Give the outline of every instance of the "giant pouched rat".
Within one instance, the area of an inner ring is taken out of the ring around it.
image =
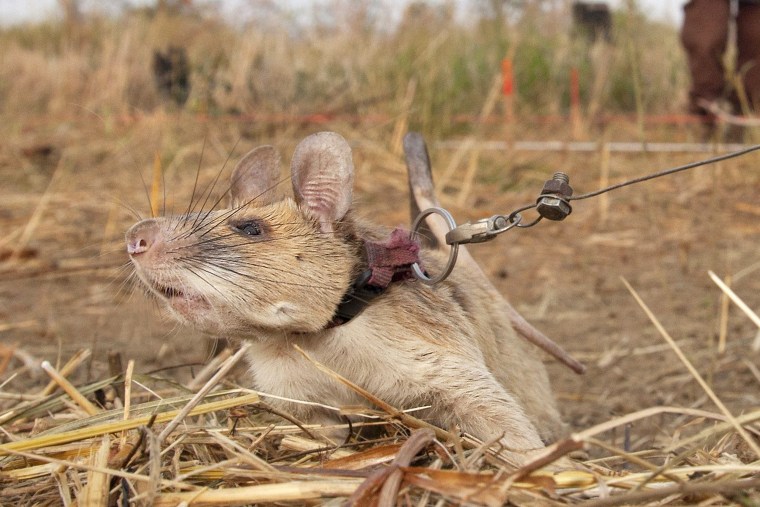
[[[354,171],[350,146],[339,134],[324,132],[309,136],[296,147],[291,166],[294,198],[278,198],[279,158],[273,147],[260,147],[247,154],[234,169],[231,180],[229,209],[144,220],[131,227],[126,235],[127,249],[138,276],[157,298],[164,302],[174,317],[213,336],[250,340],[249,358],[253,387],[281,397],[338,406],[357,405],[365,400],[316,368],[292,346],[296,343],[313,358],[397,408],[429,406],[424,417],[443,428],[457,427],[483,440],[498,438],[507,449],[524,454],[557,437],[562,427],[544,367],[530,345],[517,337],[504,310],[504,300],[489,287],[477,282],[480,276],[468,262],[456,267],[448,279],[432,287],[405,276],[376,292],[361,310],[345,317],[339,311],[356,282],[372,270],[368,247],[389,245],[400,238],[360,218],[351,206]],[[316,422],[327,422],[333,416],[312,405],[278,402],[297,417]],[[419,251],[420,265],[438,274],[446,259],[439,251]]]

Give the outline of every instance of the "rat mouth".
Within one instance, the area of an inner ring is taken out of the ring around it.
[[[152,287],[156,293],[164,299],[173,307],[191,308],[202,309],[210,306],[209,302],[206,298],[199,294],[191,292],[171,286],[153,283]]]

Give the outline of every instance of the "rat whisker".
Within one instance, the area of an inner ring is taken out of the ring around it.
[[[206,231],[199,235],[203,238],[203,236],[234,216],[242,210],[255,203],[260,196],[265,194],[272,189],[289,180],[288,178],[284,178],[267,188],[248,201],[232,209],[222,213],[220,216],[213,219],[208,223],[203,223],[203,222],[193,229],[193,234],[205,229]]]
[[[197,220],[203,214],[203,210],[217,183],[222,173],[230,160],[232,155],[240,140],[240,138],[238,138],[233,146],[224,162],[220,168],[208,189],[208,194],[204,191],[201,195],[207,194],[200,208],[193,226],[194,227]],[[224,193],[206,213],[201,221],[203,221],[209,215],[224,196]]]
[[[327,286],[318,286],[313,284],[309,284],[293,282],[289,282],[281,280],[264,277],[259,274],[253,274],[243,273],[234,267],[226,266],[218,262],[209,265],[211,265],[227,272],[253,281],[264,282],[270,282],[276,284],[290,286],[307,288],[330,289],[334,290],[337,286],[333,287]],[[202,263],[198,260],[193,258],[181,258],[180,260],[185,263],[198,267],[202,267],[209,263]],[[220,278],[231,283],[230,279],[217,275]],[[273,270],[281,273],[286,272],[279,268]]]
[[[185,211],[184,216],[188,216],[193,212],[195,205],[194,201],[200,174],[200,170],[206,147],[208,136],[208,132],[206,132],[206,135],[204,135],[201,151],[196,169],[195,177],[193,187],[186,212]]]

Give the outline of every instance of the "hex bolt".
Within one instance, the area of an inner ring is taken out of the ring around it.
[[[573,195],[573,190],[569,183],[569,176],[561,172],[556,172],[551,180],[547,180],[544,185],[541,194],[538,199],[536,209],[541,216],[550,220],[556,221],[560,221],[567,217],[572,211],[568,198]]]
[[[543,217],[553,221],[560,221],[567,217],[571,213],[572,209],[568,202],[564,199],[560,197],[550,196],[544,196],[540,198],[536,208],[537,212]]]
[[[569,177],[564,173],[559,172],[554,174],[553,178],[545,182],[542,191],[542,195],[547,194],[556,194],[565,197],[569,197],[573,195],[573,190],[569,183]]]

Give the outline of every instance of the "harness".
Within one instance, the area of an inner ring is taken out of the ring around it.
[[[389,239],[384,242],[364,241],[364,248],[367,259],[367,268],[356,277],[338,306],[328,328],[335,327],[347,323],[360,313],[376,298],[384,293],[390,284],[414,278],[411,266],[415,263],[420,263],[419,255],[420,245],[411,239],[408,231],[397,228],[391,234]]]

